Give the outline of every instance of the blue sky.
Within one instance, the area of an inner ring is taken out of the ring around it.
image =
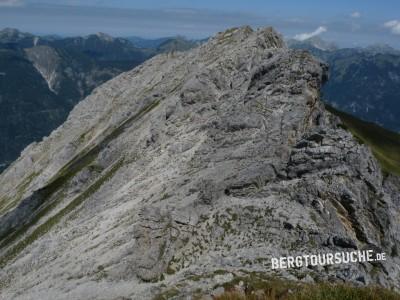
[[[0,27],[12,27],[38,34],[83,35],[101,31],[116,36],[139,36],[152,38],[179,34],[192,38],[202,38],[232,26],[248,25],[258,27],[271,25],[287,37],[304,38],[319,33],[323,39],[334,41],[343,46],[362,46],[374,43],[386,43],[400,49],[400,0],[375,1],[369,0],[337,0],[333,1],[299,0],[282,0],[278,1],[258,0],[249,1],[219,0],[186,1],[182,0],[111,0],[45,0],[41,1],[29,0],[0,0]]]

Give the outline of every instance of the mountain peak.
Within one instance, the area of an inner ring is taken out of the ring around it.
[[[78,291],[87,298],[108,298],[153,299],[160,293],[170,295],[171,287],[180,286],[175,298],[185,299],[199,290],[212,291],[217,283],[238,282],[243,274],[262,273],[264,279],[272,273],[265,266],[272,256],[306,253],[326,253],[374,245],[387,254],[400,246],[400,233],[397,229],[396,203],[399,191],[393,187],[386,189],[381,171],[370,150],[353,138],[323,106],[319,89],[326,78],[327,66],[306,52],[287,49],[281,36],[271,28],[252,30],[249,26],[223,31],[201,46],[186,52],[176,52],[156,56],[140,66],[105,83],[75,107],[64,124],[43,141],[26,149],[20,158],[0,176],[0,268],[0,281],[4,298],[41,298],[52,295],[60,299],[80,298],[73,294]],[[397,273],[400,260],[393,254],[389,265],[377,265],[370,274],[363,264],[351,264],[351,273],[339,268],[329,268],[325,273],[316,268],[299,268],[294,272],[283,270],[280,276],[292,279],[317,278],[321,281],[345,280],[357,284],[361,275],[366,282],[399,285]],[[385,231],[376,220],[385,220]],[[387,276],[392,271],[396,276]]]
[[[375,43],[377,44],[373,44],[366,47],[365,50],[369,51],[373,53],[383,53],[394,54],[398,54],[400,53],[399,50],[396,49],[387,44],[383,43]]]
[[[315,47],[321,50],[328,51],[332,51],[338,49],[337,45],[333,42],[330,42],[325,40],[318,36],[314,36],[316,37],[312,37],[305,41],[311,44]]]
[[[102,32],[99,32],[94,35],[96,36],[100,39],[107,42],[113,42],[115,40],[112,36]]]
[[[32,34],[23,32],[15,28],[10,28],[8,27],[1,30],[0,31],[0,38],[6,38],[19,39],[29,37],[34,37]]]
[[[228,41],[235,43],[241,43],[250,37],[254,37],[249,40],[255,41],[257,45],[266,48],[284,48],[286,47],[282,36],[278,33],[271,27],[262,28],[255,31],[249,26],[238,27],[229,29],[223,32],[218,33],[215,37],[211,39],[211,43],[225,43]]]
[[[21,31],[17,30],[19,29],[7,27],[5,28],[1,30],[0,29],[0,33],[14,35],[19,33]]]

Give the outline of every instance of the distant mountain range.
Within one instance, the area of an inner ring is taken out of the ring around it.
[[[308,50],[314,50],[329,51],[333,51],[338,49],[338,46],[333,42],[329,42],[324,40],[317,36],[304,40],[305,41],[300,41],[293,39],[289,39],[286,41],[287,45],[291,48],[294,48]]]
[[[332,43],[328,43],[318,38],[314,38],[302,42],[291,40],[287,41],[288,46],[293,48],[306,50],[310,52],[315,56],[328,63],[330,67],[330,77],[328,81],[322,89],[324,98],[326,102],[338,109],[344,111],[364,120],[373,122],[393,131],[400,132],[400,51],[390,47],[391,46],[378,44],[363,48],[351,48],[339,49]]]
[[[39,141],[62,123],[74,106],[94,89],[102,83],[125,71],[130,70],[156,54],[174,51],[188,50],[199,45],[202,41],[188,40],[182,37],[171,37],[152,40],[134,37],[128,38],[115,38],[103,33],[98,33],[83,37],[38,36],[9,28],[0,31],[0,171],[14,161],[25,147],[33,141]]]
[[[100,84],[123,72],[131,69],[157,54],[161,53],[188,50],[208,40],[189,40],[180,36],[155,39],[146,39],[137,37],[115,38],[103,33],[98,33],[83,37],[38,36],[8,28],[0,31],[0,132],[0,171],[17,158],[22,150],[31,142],[39,141],[62,123],[74,106]],[[315,37],[305,41],[287,40],[288,47],[306,50],[330,64],[330,79],[323,89],[324,100],[336,108],[352,114],[359,118],[379,124],[392,131],[400,131],[400,120],[395,117],[400,115],[400,92],[398,88],[400,81],[400,52],[385,45],[374,45],[368,48],[340,49],[333,43]]]
[[[154,39],[148,39],[140,37],[133,36],[131,37],[125,37],[125,39],[129,41],[134,45],[137,47],[142,48],[156,49],[158,46],[167,41],[174,38],[175,37],[166,37]]]
[[[3,29],[0,34],[0,170],[16,159],[22,149],[32,142],[40,140],[63,122],[74,105],[86,96],[97,86],[123,72],[131,69],[155,54],[154,50],[137,48],[125,39],[113,38],[104,34],[98,34],[85,37],[68,38],[48,37],[40,37],[13,29]]]
[[[191,40],[181,36],[177,36],[173,37],[169,37],[154,39],[148,39],[137,37],[127,37],[126,40],[128,40],[137,47],[150,49],[158,53],[162,53],[172,51],[185,51],[191,49],[200,45],[207,41],[208,39]]]

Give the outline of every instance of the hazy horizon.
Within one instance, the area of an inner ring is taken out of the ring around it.
[[[113,1],[93,0],[84,1],[78,0],[55,0],[50,2],[31,0],[0,0],[0,28],[9,27],[39,35],[80,36],[100,32],[119,37],[137,36],[150,39],[180,35],[194,40],[208,37],[227,28],[248,25],[254,28],[272,26],[287,38],[304,38],[312,36],[319,36],[324,40],[336,42],[340,47],[354,47],[375,44],[386,44],[400,49],[400,13],[400,3],[392,0],[387,1],[383,4],[372,1],[340,0],[330,3],[308,0],[302,1],[301,6],[293,0],[271,1],[254,0],[250,4],[233,0],[190,2],[179,0],[164,1],[158,0],[149,1],[139,0],[135,1],[119,0]]]
[[[101,33],[111,36],[114,38],[121,38],[126,39],[133,38],[137,38],[150,41],[153,40],[163,39],[174,38],[180,37],[189,40],[197,41],[213,37],[211,36],[207,36],[196,38],[191,37],[183,35],[178,33],[166,36],[161,36],[149,37],[137,35],[129,35],[123,36],[113,35],[106,32],[100,31],[80,35],[75,34],[67,35],[69,34],[47,33],[42,33],[25,31],[18,28],[10,27],[4,27],[0,29],[0,31],[7,29],[15,29],[23,33],[28,33],[36,36],[43,37],[48,37],[52,36],[60,38],[64,38],[83,37],[96,34]],[[371,42],[373,43],[362,45],[353,45],[355,46],[347,45],[340,45],[337,41],[326,39],[320,36],[315,36],[318,38],[327,43],[332,43],[340,49],[351,48],[364,48],[372,46],[389,46],[397,50],[400,50],[400,46],[391,45],[387,43]],[[295,40],[294,37],[282,36],[286,40]],[[246,26],[245,24],[241,26]]]

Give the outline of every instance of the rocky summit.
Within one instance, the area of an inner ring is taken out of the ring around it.
[[[160,299],[188,299],[195,294],[212,295],[216,286],[232,281],[244,273],[255,273],[292,280],[346,282],[359,285],[372,284],[400,288],[400,268],[399,177],[383,174],[371,151],[343,129],[338,119],[326,111],[320,99],[320,87],[327,78],[327,66],[303,51],[288,49],[279,34],[269,27],[255,31],[247,26],[221,32],[201,46],[186,52],[173,52],[159,55],[97,88],[73,109],[65,123],[40,143],[31,144],[0,177],[0,299],[152,299],[158,295]],[[270,260],[275,257],[355,250],[369,249],[386,253],[387,261],[346,264],[321,267],[272,270]]]

